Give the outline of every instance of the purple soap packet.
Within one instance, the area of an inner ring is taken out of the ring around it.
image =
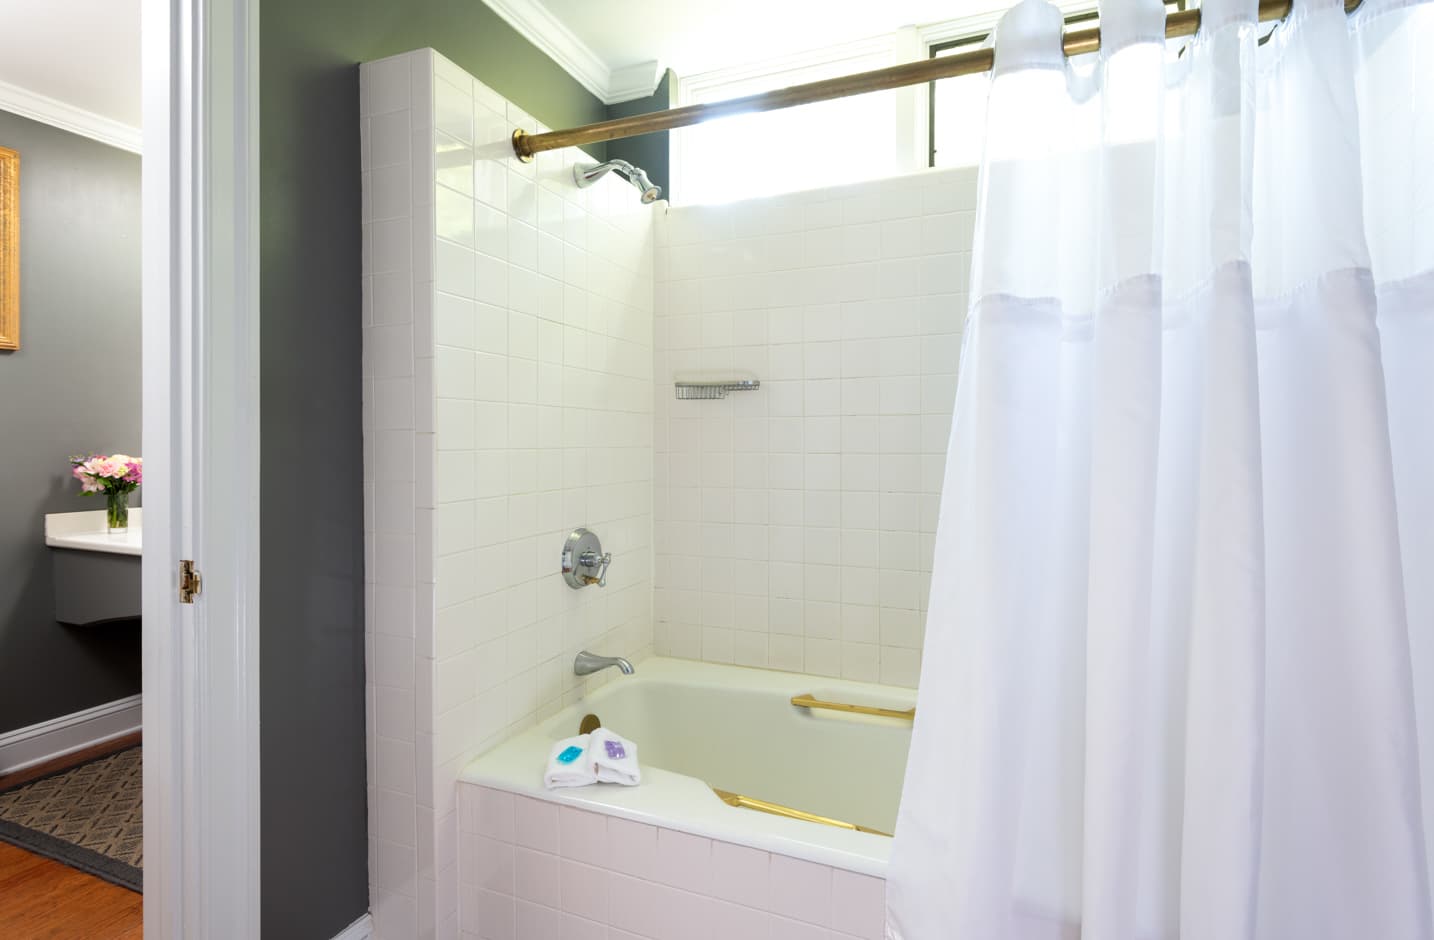
[[[605,748],[608,758],[615,760],[619,760],[624,759],[627,755],[622,743],[610,739],[604,741]]]

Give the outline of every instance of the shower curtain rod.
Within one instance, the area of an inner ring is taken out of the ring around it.
[[[940,57],[803,84],[724,101],[687,106],[599,122],[575,128],[530,135],[519,128],[512,136],[512,145],[517,158],[528,163],[539,152],[654,133],[739,114],[763,112],[989,71],[994,66],[994,49],[984,48],[952,56]],[[1097,51],[1100,47],[1099,27],[1064,33],[1062,42],[1065,55],[1072,56]],[[1199,8],[1168,13],[1166,20],[1166,36],[1171,38],[1194,35],[1199,29],[1201,16]],[[1291,10],[1293,0],[1259,0],[1258,17],[1261,22],[1284,19]],[[1363,0],[1345,0],[1346,13],[1355,11]]]

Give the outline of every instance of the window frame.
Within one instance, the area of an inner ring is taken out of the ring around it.
[[[751,82],[783,74],[792,76],[791,85],[810,79],[801,74],[840,62],[851,63],[850,72],[881,66],[882,62],[907,62],[938,57],[950,50],[964,47],[975,48],[990,40],[1005,9],[998,9],[922,26],[908,26],[894,32],[803,51],[775,58],[678,77],[676,91],[677,105],[716,101],[751,93]],[[937,167],[936,131],[937,81],[898,89],[895,133],[905,142],[898,149],[900,172],[909,173]],[[684,136],[680,131],[670,134],[670,192],[684,205],[697,204],[683,198],[686,171],[683,149]],[[1086,27],[1100,23],[1096,0],[1053,0],[1062,11],[1065,27]],[[1182,11],[1199,5],[1199,0],[1161,0],[1168,11]],[[718,89],[737,88],[725,96]],[[782,82],[770,87],[784,87]]]

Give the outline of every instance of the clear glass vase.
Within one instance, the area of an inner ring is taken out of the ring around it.
[[[107,525],[109,533],[126,533],[128,528],[129,509],[128,502],[130,494],[126,491],[111,491],[106,494],[106,505]]]

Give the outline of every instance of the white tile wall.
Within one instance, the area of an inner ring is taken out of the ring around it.
[[[713,936],[879,937],[881,882],[745,848],[525,801],[472,810],[482,825],[460,833],[457,773],[475,754],[581,695],[568,663],[583,646],[640,659],[656,648],[674,655],[914,685],[962,323],[975,196],[973,173],[952,171],[715,208],[649,209],[616,177],[579,192],[567,176],[576,151],[544,154],[531,166],[510,158],[512,128],[541,129],[527,116],[429,49],[362,67],[364,382],[371,893],[379,938],[552,936],[663,937]],[[595,529],[615,556],[608,589],[571,592],[554,572],[561,540],[577,524]],[[764,389],[719,402],[673,401],[672,379],[736,374],[760,377]]]
[[[754,940],[880,940],[884,935],[885,880],[760,850],[590,812],[488,788],[463,785],[460,796],[460,929],[464,940]]]
[[[916,686],[938,503],[953,404],[973,235],[976,182],[973,170],[948,170],[722,206],[672,208],[658,226],[656,338],[656,643],[660,654]],[[763,388],[717,401],[673,400],[674,379],[758,377]]]
[[[471,757],[611,677],[576,680],[569,664],[583,646],[639,660],[652,651],[653,295],[653,211],[616,177],[579,191],[568,176],[577,151],[544,154],[535,165],[514,161],[508,140],[514,128],[541,129],[526,115],[430,49],[365,64],[361,70],[364,224],[364,372],[371,893],[379,938],[458,936],[457,774]],[[607,588],[572,591],[556,574],[566,531],[580,524],[594,529],[614,556]]]

